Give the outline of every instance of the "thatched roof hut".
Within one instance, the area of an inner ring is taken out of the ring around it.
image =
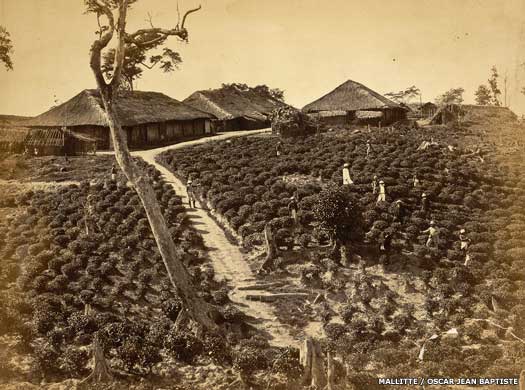
[[[132,146],[140,146],[162,144],[187,136],[204,135],[211,128],[205,124],[214,117],[208,113],[196,109],[158,92],[132,91],[124,91],[119,93],[116,110],[122,125],[128,133],[128,143]],[[68,127],[78,134],[84,134],[89,137],[99,139],[99,148],[106,148],[110,147],[109,129],[104,109],[98,90],[92,90],[86,89],[68,101],[51,109],[44,113],[23,123],[28,127],[48,128]]]
[[[405,118],[407,109],[365,86],[352,80],[348,80],[327,94],[307,105],[303,107],[303,111],[308,113],[315,114],[326,121],[331,116],[325,114],[328,112],[337,112],[337,115],[333,115],[332,122],[340,124],[344,124],[356,120],[366,121],[368,119],[378,121],[380,117],[385,125]],[[370,115],[371,111],[381,112],[383,115]],[[362,111],[368,112],[365,114],[356,114]]]
[[[203,90],[195,92],[182,101],[197,109],[208,112],[216,117],[221,123],[222,130],[244,130],[265,128],[270,126],[269,115],[276,109],[281,107],[288,106],[283,102],[253,90],[241,90],[233,87],[210,90]]]

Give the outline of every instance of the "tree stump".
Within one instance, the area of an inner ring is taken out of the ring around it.
[[[312,359],[312,376],[311,387],[321,389],[326,385],[326,379],[324,367],[324,359],[319,342],[317,340],[313,340]]]
[[[94,365],[92,373],[81,382],[82,385],[86,385],[90,383],[105,383],[113,381],[113,377],[107,364],[102,347],[99,341],[98,336],[95,335],[93,342],[93,359]]]
[[[300,353],[300,362],[304,367],[302,380],[304,385],[317,389],[322,389],[326,383],[326,378],[324,370],[324,361],[319,342],[316,340],[308,337],[301,348]]]
[[[328,352],[327,357],[327,383],[326,390],[334,390],[335,373],[334,366],[333,357],[331,353],[332,352]]]
[[[274,260],[278,254],[278,250],[272,230],[270,224],[266,223],[264,230],[266,246],[266,257],[263,263],[260,268],[260,271],[271,270],[274,266]]]

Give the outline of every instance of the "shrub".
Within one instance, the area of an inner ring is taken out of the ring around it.
[[[169,354],[178,360],[186,363],[191,364],[194,360],[203,350],[203,344],[199,339],[190,333],[177,330],[173,327],[167,334],[164,340],[164,347]]]

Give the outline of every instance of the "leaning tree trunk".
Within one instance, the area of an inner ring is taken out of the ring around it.
[[[114,106],[115,98],[109,90],[101,87],[101,94],[109,125],[116,159],[123,172],[139,197],[146,213],[152,232],[170,279],[188,311],[191,318],[209,330],[215,329],[216,325],[212,318],[210,306],[200,298],[196,294],[189,275],[181,260],[183,255],[174,243],[163,215],[155,193],[147,177],[137,167],[133,161],[127,146],[127,140],[118,119]]]
[[[272,230],[271,226],[268,222],[265,226],[264,231],[266,246],[266,257],[263,263],[260,268],[260,271],[269,270],[273,268],[274,264],[274,260],[278,254],[278,250]]]
[[[170,280],[188,311],[188,315],[203,327],[209,330],[216,330],[217,326],[212,318],[211,306],[198,297],[192,285],[190,276],[182,262],[182,253],[175,245],[170,234],[155,193],[148,179],[133,161],[128,149],[126,136],[122,128],[115,108],[117,93],[122,77],[126,48],[126,44],[131,42],[137,45],[144,45],[149,42],[144,36],[151,33],[156,35],[152,42],[162,37],[176,36],[183,40],[187,39],[188,34],[184,26],[186,18],[189,14],[198,11],[200,7],[186,12],[181,24],[172,29],[163,29],[155,28],[138,30],[132,34],[126,34],[126,18],[130,0],[119,0],[114,2],[118,5],[118,17],[113,16],[113,11],[108,2],[89,2],[90,6],[94,8],[97,16],[105,15],[108,21],[108,28],[99,30],[99,38],[94,41],[90,50],[90,66],[92,70],[101,96],[108,125],[110,129],[116,159],[120,167],[139,197],[146,213],[152,232],[165,266]],[[102,50],[106,48],[116,32],[117,40],[113,73],[111,81],[107,83],[102,71]]]

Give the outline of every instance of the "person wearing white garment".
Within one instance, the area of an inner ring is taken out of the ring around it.
[[[379,183],[379,195],[377,201],[377,203],[386,201],[386,193],[385,184],[383,180],[380,180]]]
[[[343,185],[346,185],[353,184],[353,182],[350,176],[349,165],[348,163],[345,163],[343,169],[342,173],[343,177]]]
[[[471,240],[467,237],[465,229],[461,229],[459,234],[460,244],[460,249],[465,255],[465,260],[464,265],[467,266],[470,260],[469,249],[469,245],[470,247]]]

